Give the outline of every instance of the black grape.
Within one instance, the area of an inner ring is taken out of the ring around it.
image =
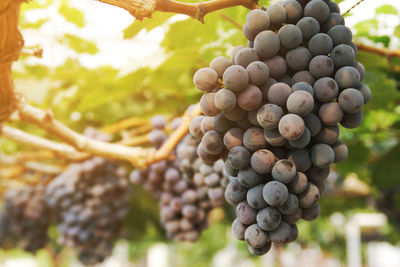
[[[297,170],[304,172],[308,170],[311,166],[311,160],[310,158],[308,149],[298,149],[291,151],[288,157],[288,159],[294,163]]]
[[[334,152],[335,158],[334,162],[337,163],[343,162],[347,157],[348,155],[348,149],[346,145],[346,144],[341,141],[337,141],[336,143],[332,145],[332,148]]]
[[[344,20],[343,16],[338,13],[333,12],[332,14],[331,12],[327,19],[321,26],[321,31],[323,32],[327,32],[333,27],[337,25],[344,25]]]
[[[335,46],[342,44],[350,44],[352,40],[352,34],[351,30],[347,27],[343,25],[337,25],[333,27],[326,33],[331,37],[334,45]]]
[[[302,219],[308,221],[312,221],[319,217],[320,213],[320,206],[317,202],[314,206],[307,208],[303,208],[302,213]]]
[[[302,6],[296,1],[294,0],[288,0],[284,2],[283,7],[285,8],[287,16],[286,22],[289,23],[293,24],[298,22],[298,20],[302,18],[303,12]]]
[[[289,193],[287,201],[282,205],[277,207],[279,211],[283,214],[290,214],[294,212],[298,209],[299,205],[299,202],[297,196]]]
[[[249,169],[240,170],[238,174],[238,180],[241,185],[247,188],[251,188],[264,182],[265,182],[265,178],[261,175],[255,172],[252,168],[247,168]]]
[[[305,91],[309,93],[313,96],[314,96],[314,91],[313,87],[309,84],[305,82],[299,82],[292,85],[292,90],[293,92],[298,91]]]
[[[234,122],[242,120],[246,115],[246,111],[239,107],[240,106],[236,106],[231,110],[222,112],[223,115],[229,120]]]
[[[278,228],[273,231],[270,232],[270,237],[272,242],[279,244],[284,244],[289,242],[291,238],[291,228],[289,224],[283,221],[282,221]]]
[[[330,56],[336,68],[340,68],[346,66],[353,66],[355,61],[355,53],[352,47],[346,44],[341,44],[337,46],[332,49]]]
[[[247,188],[243,187],[239,182],[237,178],[233,178],[228,184],[225,190],[225,196],[234,203],[232,203],[230,204],[236,205],[240,202],[246,199]]]
[[[264,136],[267,142],[268,143],[273,146],[281,146],[287,143],[287,140],[281,135],[277,129],[272,130],[264,129]]]
[[[343,110],[344,111],[348,113],[355,113],[361,110],[362,107],[364,103],[364,98],[360,91],[356,89],[351,88],[343,90],[339,95],[338,100],[340,106]]]
[[[295,140],[290,140],[288,141],[291,147],[292,146],[294,148],[301,149],[306,147],[309,143],[311,139],[311,136],[309,131],[306,127],[304,131],[304,132],[301,137]]]
[[[331,102],[323,104],[320,108],[318,115],[321,120],[323,124],[330,126],[336,125],[338,123],[342,120],[344,114],[340,106],[337,102]]]
[[[303,208],[309,208],[316,204],[318,201],[320,197],[320,193],[317,187],[313,183],[309,183],[308,186],[305,191],[298,195],[299,201],[299,206]]]
[[[327,20],[328,17],[330,12],[328,5],[323,1],[321,0],[313,0],[309,2],[308,2],[304,8],[304,16],[307,17],[312,17],[316,19],[319,23],[322,23]]]
[[[259,248],[255,248],[249,245],[248,244],[248,249],[251,254],[255,256],[260,256],[266,254],[271,248],[272,242],[270,241],[268,241],[264,246]]]
[[[312,163],[317,167],[320,168],[328,167],[330,165],[334,162],[335,157],[333,149],[328,145],[326,144],[316,144],[310,149]]]
[[[361,110],[355,113],[345,113],[340,123],[343,127],[350,129],[352,129],[356,128],[361,125],[361,124],[363,120],[363,113]]]
[[[367,86],[369,85],[364,84],[360,84],[360,86],[358,88],[360,92],[363,96],[364,100],[364,104],[368,103],[372,96],[372,94],[371,89]]]
[[[223,114],[224,113],[221,113],[214,117],[213,122],[213,128],[218,132],[223,134],[231,128],[235,126],[235,124],[234,122],[227,119]],[[190,131],[190,132],[193,136],[192,131]]]
[[[361,80],[360,75],[360,74],[356,68],[349,66],[345,66],[347,67],[343,67],[338,70],[337,71],[335,75],[335,79],[338,84],[339,88],[343,89],[350,88],[357,88],[359,85]]]
[[[315,114],[311,113],[309,114],[303,118],[304,120],[305,126],[309,129],[310,133],[311,136],[315,136],[320,132],[321,128],[321,122],[320,120]]]
[[[339,136],[339,127],[336,125],[332,126],[324,126],[322,127],[320,132],[314,137],[315,141],[320,142],[318,143],[323,143],[331,145],[335,143],[337,140]],[[343,120],[343,118],[341,122],[342,124]]]

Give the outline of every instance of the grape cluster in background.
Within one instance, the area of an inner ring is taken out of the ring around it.
[[[352,39],[352,31],[347,27],[336,3],[322,0],[303,1],[287,0],[272,4],[266,9],[251,10],[242,31],[248,40],[248,47],[239,46],[232,49],[230,58],[220,56],[210,62],[210,67],[199,69],[193,76],[195,87],[204,92],[200,104],[203,115],[196,118],[191,122],[190,133],[200,141],[197,152],[205,162],[211,163],[225,158],[225,170],[230,180],[225,192],[225,199],[236,208],[236,219],[232,225],[233,234],[239,239],[246,241],[250,252],[255,255],[263,255],[269,251],[272,242],[280,244],[294,241],[298,234],[296,223],[299,219],[314,220],[320,215],[319,199],[324,193],[324,182],[330,171],[331,164],[342,162],[348,155],[347,146],[339,140],[339,124],[350,129],[358,127],[363,119],[362,106],[370,100],[371,94],[369,87],[361,82],[365,74],[364,66],[355,60],[358,50]]]
[[[198,141],[189,135],[186,135],[177,147],[174,160],[163,160],[153,164],[143,170],[137,169],[131,172],[130,179],[133,184],[142,184],[145,190],[151,192],[159,201],[161,222],[166,231],[169,238],[180,241],[189,241],[193,242],[197,240],[202,232],[208,225],[208,215],[212,208],[221,206],[224,201],[224,184],[226,187],[226,179],[223,178],[223,162],[217,162],[211,165],[205,163],[198,157],[197,152]],[[152,120],[153,131],[149,134],[150,140],[155,147],[160,147],[167,138],[165,131],[167,120],[161,116],[155,116]],[[170,129],[176,129],[182,121],[180,119],[176,119],[171,122]]]

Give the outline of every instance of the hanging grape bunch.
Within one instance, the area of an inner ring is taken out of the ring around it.
[[[224,195],[224,188],[219,186],[222,178],[222,171],[221,164],[218,170],[217,163],[212,166],[207,165],[207,170],[203,167],[203,174],[200,174],[199,168],[203,166],[196,153],[198,142],[188,134],[177,147],[177,160],[164,160],[150,165],[147,169],[141,170],[134,170],[130,175],[130,179],[133,184],[142,184],[146,190],[154,194],[159,201],[161,222],[165,229],[169,238],[181,241],[189,241],[193,242],[197,240],[202,232],[208,225],[208,214],[213,207],[222,206]],[[150,141],[157,147],[161,146],[167,137],[163,130],[168,122],[160,116],[155,116],[152,120],[153,131],[150,134]],[[171,129],[176,129],[179,125],[181,121],[176,119],[171,124]],[[196,161],[196,168],[192,165]],[[203,175],[207,171],[207,178]]]
[[[346,145],[339,140],[339,124],[348,129],[359,127],[363,118],[362,107],[372,96],[368,86],[361,83],[365,73],[363,65],[355,60],[357,48],[352,41],[352,31],[346,27],[337,4],[323,0],[301,1],[288,0],[270,5],[266,10],[258,9],[249,12],[243,32],[248,40],[248,47],[238,46],[231,51],[231,59],[220,56],[211,61],[209,68],[199,69],[195,74],[193,80],[196,87],[204,92],[200,104],[204,116],[200,116],[191,121],[190,132],[201,141],[198,147],[198,153],[205,162],[212,162],[225,157],[225,170],[231,177],[225,192],[225,199],[236,207],[237,217],[232,226],[233,233],[238,239],[246,241],[250,252],[255,255],[262,255],[268,252],[272,242],[280,244],[294,241],[298,234],[296,223],[299,219],[315,220],[320,214],[319,198],[324,192],[324,182],[330,171],[330,165],[345,160],[348,153]]]

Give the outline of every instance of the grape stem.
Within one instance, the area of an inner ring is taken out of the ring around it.
[[[258,0],[215,0],[197,3],[187,3],[170,0],[96,0],[98,1],[119,7],[128,11],[131,15],[140,20],[146,17],[151,17],[154,11],[169,12],[187,15],[196,19],[203,23],[204,23],[204,18],[207,14],[218,10],[236,6],[243,6],[250,9],[258,8]]]
[[[127,129],[134,127],[138,127],[150,124],[150,120],[147,118],[143,118],[133,117],[131,118],[125,119],[117,122],[113,124],[100,129],[100,131],[111,134],[120,132]]]

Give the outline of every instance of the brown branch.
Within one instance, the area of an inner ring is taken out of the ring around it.
[[[244,29],[243,28],[243,26],[241,25],[233,19],[230,17],[222,13],[219,13],[220,17],[234,25],[234,26],[240,30]]]
[[[43,48],[24,48],[23,50],[22,48],[21,55],[27,56],[31,56],[39,58],[42,58],[43,56]]]
[[[134,137],[126,138],[118,142],[118,144],[124,145],[127,146],[136,146],[145,144],[149,144],[150,143],[149,136],[147,133],[146,135]]]
[[[351,10],[352,10],[364,1],[365,0],[359,0],[358,2],[351,7],[345,12],[341,15],[344,16],[351,12]]]
[[[145,118],[139,118],[135,117],[131,118],[125,119],[116,123],[105,127],[99,130],[106,133],[110,133],[110,134],[119,132],[126,129],[133,127],[143,126],[145,125],[149,125],[150,122],[149,119]]]
[[[151,17],[152,13],[156,11],[177,13],[178,14],[184,14],[192,17],[204,23],[204,16],[210,13],[218,10],[235,6],[243,6],[250,9],[258,8],[258,0],[214,0],[206,2],[194,3],[187,3],[170,0],[96,0],[98,1],[119,7],[125,9],[138,19],[142,19],[145,17]]]
[[[396,57],[400,57],[400,50],[392,50],[384,48],[380,48],[360,43],[356,43],[357,46],[359,50],[365,51],[371,53],[391,58]]]
[[[8,155],[1,153],[0,154],[0,164],[7,165],[15,165],[20,164],[27,161],[34,160],[53,159],[57,155],[53,152],[48,150],[43,150],[41,151],[27,151],[12,155]]]

